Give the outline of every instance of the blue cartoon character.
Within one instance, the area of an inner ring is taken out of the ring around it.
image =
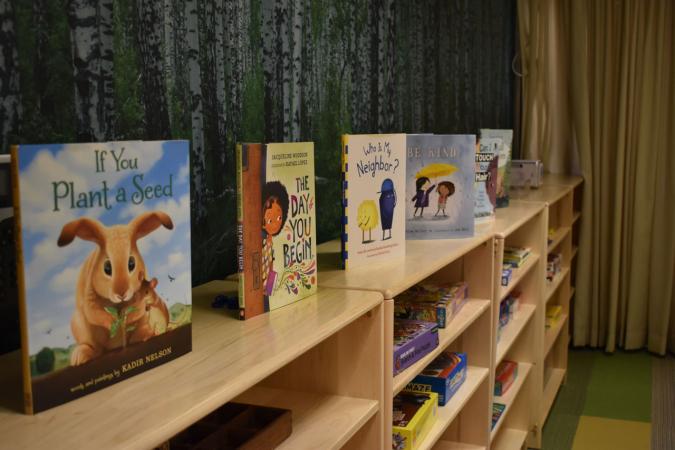
[[[416,193],[412,200],[415,204],[413,205],[415,206],[414,217],[417,215],[418,210],[420,210],[420,217],[424,216],[423,215],[424,208],[429,206],[429,194],[432,192],[436,185],[435,184],[430,186],[431,183],[429,178],[425,176],[421,176],[416,179]]]
[[[392,179],[387,178],[382,182],[379,200],[381,224],[383,235],[382,240],[386,240],[391,238],[391,231],[395,205],[396,207],[396,193]],[[388,236],[385,238],[385,231],[389,231]]]

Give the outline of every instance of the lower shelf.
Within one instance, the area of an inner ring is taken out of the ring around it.
[[[561,332],[563,328],[566,324],[568,318],[568,314],[562,314],[558,319],[558,321],[551,327],[546,329],[545,332],[544,358],[548,355],[551,349]]]
[[[464,406],[481,384],[487,377],[489,373],[489,369],[480,367],[468,366],[466,379],[460,388],[446,405],[438,407],[437,419],[423,441],[419,444],[418,449],[421,450],[431,449],[448,427],[461,411]]]
[[[277,448],[281,449],[339,449],[372,417],[376,414],[379,408],[378,402],[374,400],[310,393],[263,387],[253,387],[238,397],[234,401],[258,405],[290,409],[292,413],[292,435]]]
[[[438,441],[432,450],[486,450],[486,447],[482,446],[456,442],[446,441]]]
[[[542,410],[540,423],[542,427],[546,420],[564,378],[566,371],[565,369],[553,368],[545,386],[542,398]]]
[[[546,281],[545,296],[545,303],[549,303],[548,302],[569,272],[569,267],[565,267],[557,274],[556,274],[552,281]]]
[[[521,304],[519,311],[515,313],[513,318],[502,330],[500,339],[497,345],[496,354],[496,360],[495,364],[498,365],[504,357],[524,328],[534,313],[536,308],[534,304]]]
[[[505,408],[495,426],[491,432],[491,439],[495,438],[501,426],[505,421],[508,414],[531,370],[532,364],[521,362],[518,365],[518,374],[516,379],[504,396],[494,396],[493,402],[504,404]]]
[[[492,450],[520,450],[523,446],[527,437],[528,431],[510,428],[505,428],[497,437],[493,443]]]

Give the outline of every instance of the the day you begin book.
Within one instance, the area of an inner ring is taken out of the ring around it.
[[[247,319],[302,299],[315,293],[317,288],[316,237],[316,205],[314,159],[314,147],[312,142],[297,143],[237,144],[238,263],[239,267],[239,296],[240,318]]]
[[[342,135],[343,208],[342,259],[345,270],[380,261],[387,261],[403,257],[405,253],[405,205],[402,201],[405,194],[405,134],[383,134],[379,135]]]
[[[407,136],[406,189],[405,207],[406,215],[406,238],[411,239],[434,239],[457,238],[472,236],[474,232],[474,181],[475,173],[474,164],[476,139],[474,135],[432,135],[412,134]]]
[[[187,141],[128,142],[83,144],[22,145],[12,149],[18,275],[24,376],[25,408],[28,413],[38,412],[88,394],[169,361],[191,350],[191,273],[189,148]]]

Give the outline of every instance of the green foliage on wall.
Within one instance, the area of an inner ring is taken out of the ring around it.
[[[319,241],[335,238],[339,231],[340,212],[339,169],[341,133],[392,132],[476,133],[480,127],[513,127],[513,81],[510,66],[514,53],[515,0],[469,0],[402,2],[391,0],[163,0],[64,0],[59,2],[0,0],[0,21],[16,24],[16,45],[8,38],[2,47],[16,46],[20,71],[20,92],[0,92],[0,101],[20,93],[19,119],[2,137],[15,143],[64,142],[86,139],[140,139],[159,138],[188,139],[192,142],[193,282],[197,284],[236,271],[234,146],[237,141],[315,141]],[[157,106],[168,111],[166,121],[156,115]]]

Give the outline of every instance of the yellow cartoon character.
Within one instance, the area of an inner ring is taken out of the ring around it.
[[[357,212],[357,222],[358,226],[362,231],[362,242],[364,244],[373,242],[372,237],[372,230],[379,225],[377,206],[373,200],[364,200],[359,206]],[[369,239],[365,241],[365,232],[369,231]]]

